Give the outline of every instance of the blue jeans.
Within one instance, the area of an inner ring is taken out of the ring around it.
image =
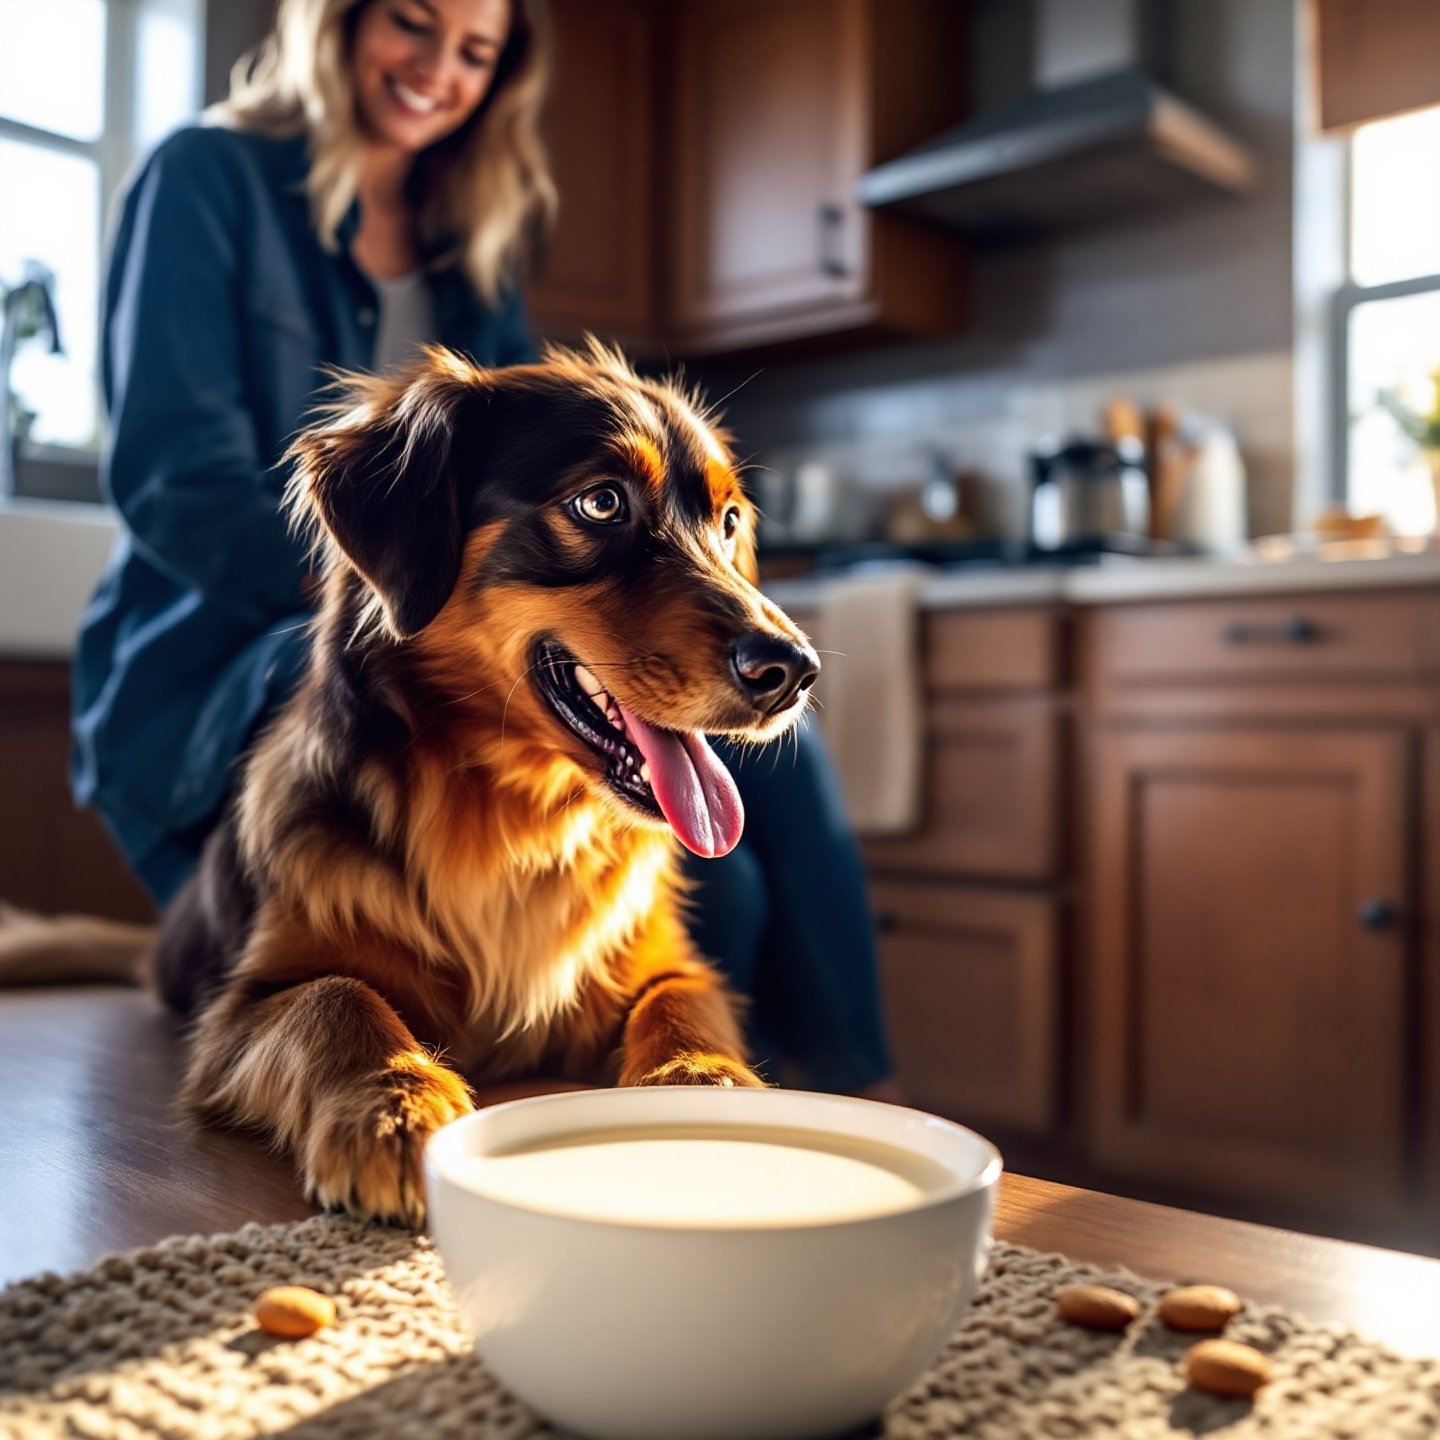
[[[745,837],[733,852],[719,861],[688,856],[686,871],[694,885],[690,931],[701,951],[724,970],[734,990],[750,999],[748,1038],[765,1078],[828,1091],[857,1091],[892,1075],[881,1014],[873,929],[859,855],[844,812],[838,782],[820,738],[809,726],[758,753],[719,743],[716,747],[737,781],[746,810]]]

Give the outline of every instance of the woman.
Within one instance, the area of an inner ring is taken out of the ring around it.
[[[515,279],[523,250],[556,203],[537,133],[547,50],[541,8],[527,0],[282,0],[276,31],[237,75],[209,125],[178,131],[148,159],[125,198],[107,275],[103,375],[111,421],[105,480],[125,527],[82,628],[76,661],[73,783],[78,800],[96,807],[157,903],[167,902],[190,872],[234,782],[236,759],[296,681],[307,660],[307,556],[281,515],[282,453],[334,368],[386,369],[423,341],[437,340],[492,366],[535,357]],[[807,1084],[890,1094],[862,878],[823,756],[810,740],[784,757],[730,758],[750,815],[749,847],[702,869],[698,941],[756,1001],[756,1024]]]

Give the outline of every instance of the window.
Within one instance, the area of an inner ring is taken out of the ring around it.
[[[1339,377],[1336,412],[1349,420],[1338,448],[1348,502],[1353,511],[1383,513],[1400,533],[1429,534],[1438,523],[1436,495],[1427,458],[1396,416],[1403,412],[1420,418],[1433,412],[1440,401],[1440,188],[1440,106],[1357,128],[1350,142],[1349,245],[1348,275],[1337,296],[1336,330]]]
[[[22,424],[35,443],[83,448],[98,440],[97,348],[104,216],[137,155],[197,110],[200,96],[202,0],[0,0],[0,287],[14,288],[39,264],[52,274],[62,355],[33,340],[18,345],[10,378]]]

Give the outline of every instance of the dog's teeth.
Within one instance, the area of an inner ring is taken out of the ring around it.
[[[640,779],[648,786],[651,782],[650,768],[647,762],[642,763],[639,772]]]
[[[574,669],[575,678],[588,696],[594,698],[604,693],[603,688],[593,674],[583,664],[577,664]]]

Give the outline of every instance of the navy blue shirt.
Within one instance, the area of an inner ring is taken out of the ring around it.
[[[77,801],[97,807],[156,898],[166,901],[183,880],[232,782],[234,763],[261,722],[294,686],[309,654],[308,615],[300,586],[310,567],[280,508],[287,477],[280,458],[327,382],[326,367],[370,368],[379,313],[376,292],[349,255],[359,211],[348,215],[336,252],[325,251],[312,226],[304,184],[309,162],[305,139],[275,139],[216,126],[183,128],[157,147],[130,186],[115,230],[106,281],[101,355],[110,431],[101,478],[124,526],[82,625],[75,658],[72,781]],[[535,355],[522,305],[513,291],[495,308],[486,307],[460,270],[429,272],[437,340],[488,366],[525,362]]]

